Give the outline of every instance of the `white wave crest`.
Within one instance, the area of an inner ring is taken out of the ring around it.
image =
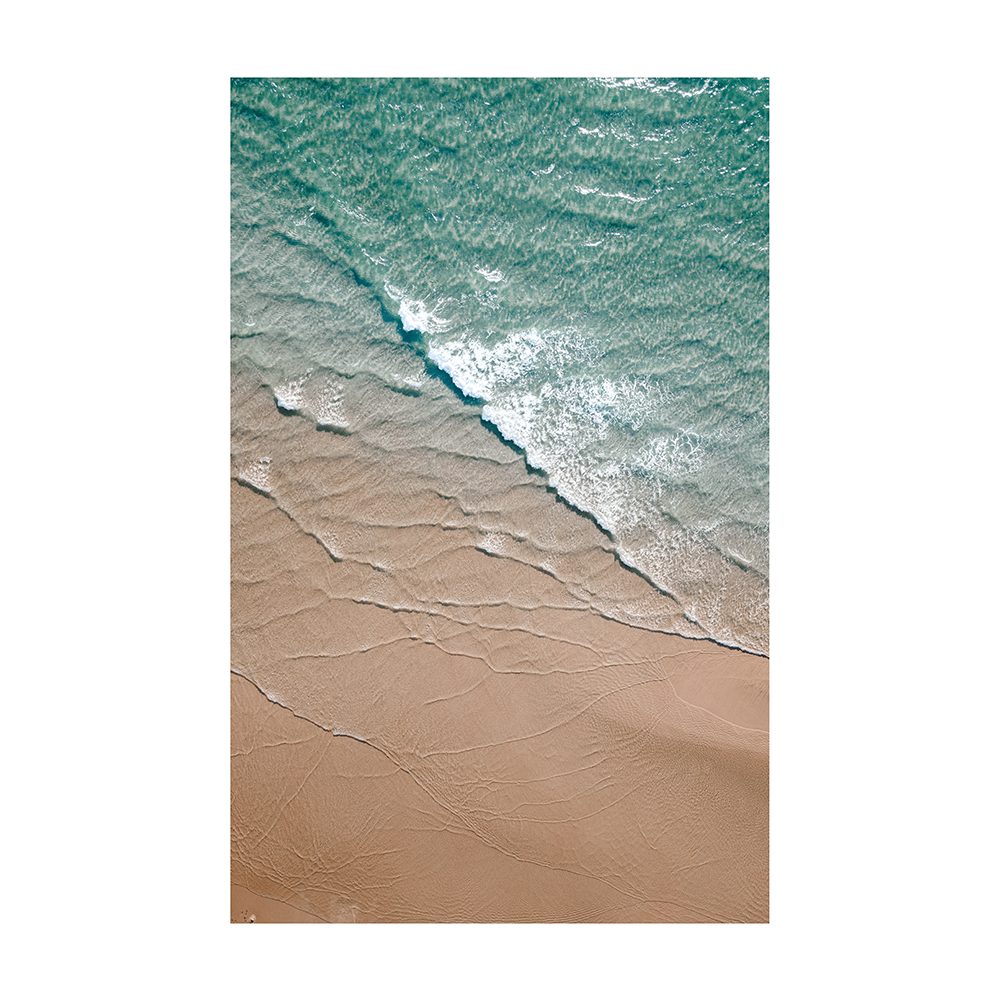
[[[422,300],[408,296],[405,292],[387,283],[385,287],[387,294],[399,304],[399,317],[405,331],[409,332],[418,331],[424,334],[440,333],[446,331],[451,324],[447,321],[442,319],[434,313],[434,308],[439,308],[445,302],[439,298],[434,307],[430,307]]]

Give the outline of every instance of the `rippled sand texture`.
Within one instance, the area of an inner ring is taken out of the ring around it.
[[[616,560],[610,541],[594,524],[567,506],[445,388],[430,383],[418,398],[350,378],[341,432],[321,431],[307,409],[282,413],[258,373],[243,368],[233,376],[232,919],[379,922],[542,921],[762,922],[768,920],[768,808],[767,659],[662,632],[679,613],[672,600]],[[450,452],[420,443],[434,426],[451,442]],[[423,420],[416,425],[406,407],[420,405]]]

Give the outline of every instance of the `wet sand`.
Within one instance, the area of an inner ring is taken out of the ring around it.
[[[307,417],[279,413],[266,388],[241,390],[234,412],[232,718],[232,848],[233,920],[253,911],[257,922],[314,918],[335,922],[762,922],[768,920],[768,660],[655,628],[676,614],[667,597],[615,560],[611,545],[597,527],[563,504],[482,428],[468,432],[488,454],[423,457],[384,424],[371,433],[322,433]]]

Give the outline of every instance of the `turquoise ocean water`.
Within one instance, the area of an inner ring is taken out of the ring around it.
[[[604,528],[622,561],[675,599],[683,613],[675,630],[761,653],[768,646],[768,83],[758,79],[690,80],[236,80],[232,81],[232,339],[234,363],[251,362],[267,379],[283,411],[308,410],[319,425],[348,428],[353,376],[363,373],[412,398],[442,384],[468,403],[468,416],[504,438],[565,500]],[[428,426],[426,439],[441,443],[444,431]],[[318,372],[339,376],[318,384]]]

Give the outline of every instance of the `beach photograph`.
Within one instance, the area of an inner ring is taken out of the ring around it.
[[[231,83],[231,921],[236,922],[459,923],[766,923],[769,919],[769,91],[767,78],[232,78]]]

